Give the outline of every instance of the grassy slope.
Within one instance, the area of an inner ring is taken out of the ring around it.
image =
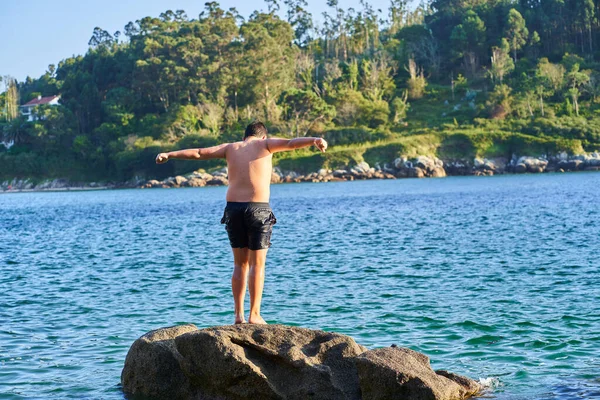
[[[429,91],[427,98],[412,103],[407,127],[399,127],[387,133],[371,132],[370,138],[362,136],[367,141],[342,145],[332,145],[326,154],[316,154],[310,150],[301,150],[291,153],[284,153],[275,158],[275,164],[284,170],[292,170],[304,173],[316,171],[321,168],[333,169],[366,161],[371,165],[389,163],[398,157],[403,156],[410,158],[419,155],[437,156],[445,160],[472,160],[476,157],[505,157],[510,158],[512,154],[537,156],[555,154],[564,151],[571,154],[600,149],[600,143],[576,139],[568,139],[558,136],[547,136],[540,133],[533,135],[521,133],[512,129],[519,124],[497,121],[489,121],[483,126],[472,125],[481,107],[482,99],[474,98],[474,109],[467,100],[461,99],[457,95],[455,101],[446,103],[445,99],[452,98],[447,87],[432,87]],[[536,126],[537,121],[518,120],[527,124]]]

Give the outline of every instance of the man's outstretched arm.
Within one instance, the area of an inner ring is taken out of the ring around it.
[[[228,143],[206,148],[191,149],[187,149],[165,153],[158,154],[156,158],[156,163],[161,164],[166,162],[170,159],[197,160],[205,159],[224,158],[226,157],[226,149],[229,144]]]
[[[323,152],[325,152],[328,146],[326,141],[322,138],[310,137],[301,137],[303,138],[287,139],[283,139],[277,138],[267,139],[267,147],[271,153],[286,151],[302,148],[308,147],[313,145]]]

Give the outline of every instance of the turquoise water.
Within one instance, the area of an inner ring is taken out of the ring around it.
[[[348,333],[368,347],[401,345],[429,354],[434,368],[443,368],[485,381],[497,399],[565,399],[600,398],[600,193],[600,173],[511,176],[274,185],[271,204],[278,219],[268,260],[263,310],[266,321]],[[233,322],[230,278],[232,259],[221,220],[226,188],[193,188],[187,189],[5,194],[0,196],[0,399],[60,398],[123,399],[118,380],[130,343],[147,331],[164,326],[191,322],[203,327]]]

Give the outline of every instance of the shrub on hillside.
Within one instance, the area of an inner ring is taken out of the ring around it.
[[[324,138],[329,144],[330,146],[343,145],[347,145],[351,144],[367,142],[372,140],[372,134],[367,130],[363,128],[340,128],[336,129],[330,130],[325,133]]]

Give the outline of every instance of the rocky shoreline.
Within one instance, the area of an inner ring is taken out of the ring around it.
[[[121,183],[107,182],[74,182],[67,179],[58,179],[46,180],[39,182],[29,179],[14,179],[10,181],[0,182],[0,193],[31,192],[54,191],[78,191],[103,190],[133,188],[139,187],[143,180],[138,180]]]
[[[488,176],[504,174],[589,171],[600,171],[600,153],[570,156],[563,153],[556,156],[548,157],[514,156],[509,160],[505,158],[476,158],[472,160],[442,160],[436,157],[420,156],[410,159],[405,157],[397,158],[393,162],[382,165],[377,164],[372,167],[367,162],[362,162],[354,166],[333,170],[322,169],[318,171],[303,175],[293,171],[283,171],[276,166],[273,170],[271,183],[328,182],[378,179],[421,178],[455,176]],[[215,186],[228,185],[227,168],[209,174],[201,170],[182,176],[171,177],[161,181],[155,180],[150,180],[141,184],[139,188],[169,188]]]
[[[329,182],[378,179],[419,178],[457,176],[488,176],[504,174],[589,171],[600,171],[600,153],[594,153],[571,156],[565,153],[548,157],[514,156],[510,159],[500,157],[494,158],[476,158],[472,160],[452,159],[443,160],[437,157],[423,156],[412,158],[400,157],[389,163],[371,166],[365,162],[335,170],[325,169],[306,174],[301,174],[294,171],[284,171],[275,166],[273,170],[271,183]],[[73,182],[66,179],[55,179],[38,182],[28,179],[16,179],[0,182],[0,192],[66,191],[134,188],[170,188],[216,186],[223,186],[228,184],[227,168],[224,168],[208,173],[201,169],[189,174],[170,177],[163,180],[144,180],[137,178],[130,181],[118,183],[110,182],[93,182],[89,183]]]
[[[159,329],[147,333],[133,343],[127,355],[121,377],[123,391],[129,396],[162,399],[302,399],[325,400],[384,400],[393,399],[416,400],[463,400],[482,393],[483,386],[472,379],[443,370],[433,370],[426,355],[393,344],[389,347],[369,350],[347,335],[282,325],[262,325],[242,324],[200,329],[191,324]]]

